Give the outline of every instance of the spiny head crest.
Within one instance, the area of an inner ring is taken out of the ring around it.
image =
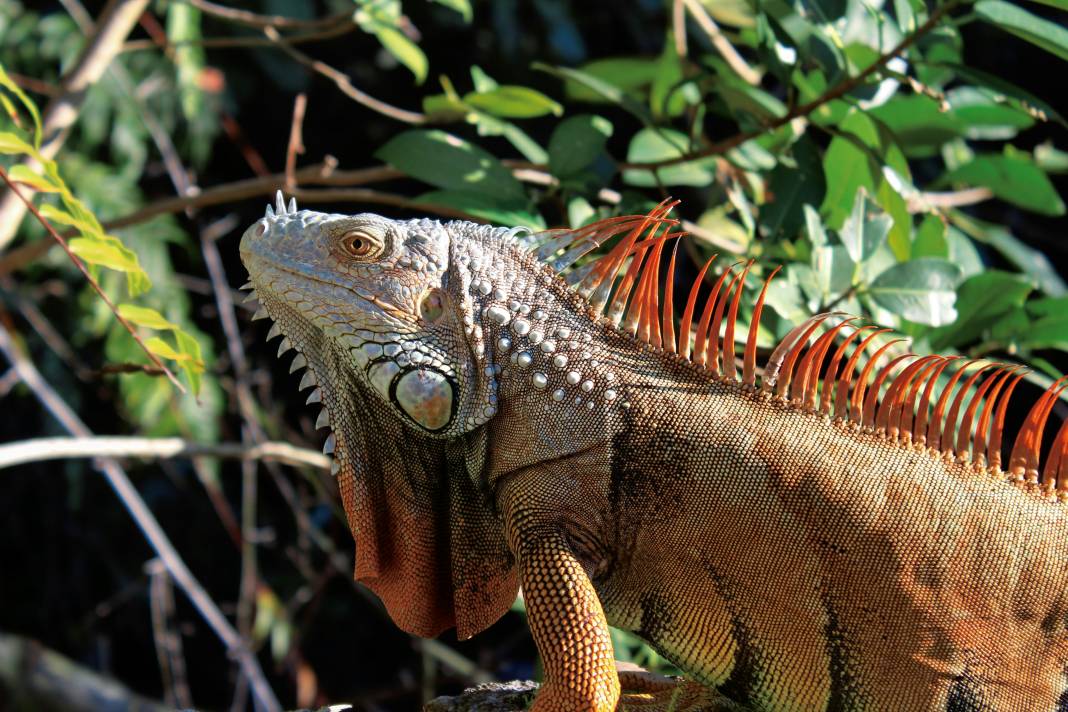
[[[267,315],[275,321],[276,332],[284,336],[280,353],[294,347],[313,370],[328,369],[331,358],[345,358],[348,369],[357,372],[368,390],[394,408],[405,421],[431,435],[456,435],[485,420],[485,377],[472,358],[465,330],[462,297],[450,282],[450,255],[451,232],[434,220],[398,221],[367,213],[350,216],[297,209],[294,198],[287,204],[279,190],[274,207],[268,206],[264,217],[245,230],[239,248],[252,285]],[[326,408],[336,407],[327,393]]]

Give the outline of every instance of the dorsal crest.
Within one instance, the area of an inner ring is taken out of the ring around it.
[[[664,200],[647,215],[613,217],[575,229],[550,230],[534,236],[534,255],[558,274],[609,323],[649,346],[688,362],[721,380],[732,381],[782,400],[799,410],[818,413],[871,430],[900,445],[929,449],[978,469],[1006,475],[1015,485],[1061,501],[1068,500],[1068,421],[1061,425],[1041,471],[1039,457],[1045,426],[1057,398],[1068,388],[1068,375],[1054,382],[1033,405],[1016,438],[1006,466],[1002,468],[1002,439],[1009,399],[1026,372],[1023,366],[950,356],[899,353],[902,341],[887,330],[838,312],[817,314],[792,329],[770,353],[757,386],[757,332],[769,284],[779,267],[766,276],[755,303],[742,354],[740,376],[736,362],[736,327],[742,292],[755,261],[737,262],[721,272],[702,300],[701,293],[715,256],[701,266],[676,321],[674,283],[678,243],[685,236],[669,213],[680,201]],[[620,238],[605,253],[576,267],[578,260],[615,238]],[[669,246],[671,255],[663,279],[660,265]]]

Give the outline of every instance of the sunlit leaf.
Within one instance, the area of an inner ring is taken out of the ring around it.
[[[989,270],[973,276],[961,283],[957,291],[956,307],[959,317],[952,323],[932,331],[929,336],[931,347],[936,350],[967,345],[976,339],[1001,316],[1013,308],[1023,305],[1027,296],[1033,289],[1033,285],[1021,276],[995,270]]]
[[[433,1],[454,10],[460,14],[465,22],[470,23],[473,15],[470,0],[435,0]]]
[[[960,268],[949,261],[933,258],[921,258],[893,265],[877,277],[867,291],[879,305],[902,318],[922,324],[939,326],[953,322],[958,317],[954,306],[956,299],[956,285],[961,276]]]
[[[116,270],[126,274],[128,290],[132,297],[142,293],[151,286],[151,282],[139,263],[136,254],[114,238],[101,238],[78,237],[70,240],[68,244],[72,252],[87,263]]]
[[[714,180],[714,159],[699,159],[653,170],[635,169],[624,170],[623,180],[630,185],[646,187],[682,185],[695,186],[707,186]],[[646,128],[637,132],[631,140],[626,160],[631,163],[641,163],[668,160],[684,155],[689,146],[688,138],[680,132],[669,129],[658,130]]]
[[[148,328],[160,330],[167,330],[179,328],[174,323],[168,320],[156,310],[150,308],[132,304],[120,304],[118,307],[118,313],[127,320],[134,324]]]
[[[893,221],[886,213],[870,200],[865,190],[861,189],[857,191],[851,213],[846,219],[840,232],[840,237],[854,263],[858,264],[867,260],[886,240]]]
[[[16,164],[10,168],[8,172],[12,180],[29,185],[37,191],[51,193],[59,192],[62,189],[46,177],[35,172],[27,166],[23,164]]]
[[[411,71],[419,85],[425,81],[428,69],[428,62],[426,56],[422,50],[399,30],[387,26],[376,31],[376,35],[381,43],[397,60]]]
[[[1030,161],[1018,156],[1002,155],[982,155],[946,175],[944,181],[951,183],[963,183],[969,186],[980,186],[989,188],[997,197],[1027,209],[1046,215],[1057,216],[1065,214],[1065,205],[1045,173]]]
[[[411,130],[400,134],[378,149],[375,156],[407,174],[438,187],[451,190],[478,193],[485,196],[526,203],[526,196],[522,186],[499,160],[484,150],[458,137],[440,130]]]
[[[0,153],[26,155],[32,154],[35,151],[31,145],[12,132],[0,132]]]
[[[473,92],[464,96],[463,102],[497,116],[509,118],[532,118],[548,114],[561,115],[564,109],[561,105],[538,91],[522,86],[505,85],[482,92]]]
[[[1055,55],[1063,60],[1068,61],[1068,30],[1063,25],[1043,19],[1016,5],[1000,0],[981,0],[973,6],[973,12],[981,18]]]

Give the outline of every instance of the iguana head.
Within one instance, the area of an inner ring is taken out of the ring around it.
[[[492,377],[477,366],[473,351],[482,348],[463,284],[469,279],[460,265],[451,265],[451,241],[461,232],[483,229],[473,224],[451,224],[448,230],[435,220],[394,221],[374,214],[340,215],[287,208],[279,197],[278,205],[242,235],[241,257],[249,271],[254,289],[293,347],[303,353],[319,335],[348,357],[352,371],[365,382],[371,392],[408,424],[436,437],[456,436],[486,422],[497,410]]]

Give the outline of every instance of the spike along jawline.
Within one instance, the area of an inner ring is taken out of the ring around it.
[[[760,390],[796,409],[823,414],[881,434],[884,438],[907,447],[921,446],[937,456],[954,457],[976,468],[1007,476],[1010,481],[1046,497],[1068,500],[1068,420],[1056,434],[1045,467],[1039,472],[1039,454],[1045,425],[1056,401],[1068,388],[1068,375],[1052,384],[1030,411],[1011,451],[1008,474],[1001,470],[1001,443],[1008,400],[1024,373],[1024,366],[901,352],[902,338],[889,338],[890,329],[857,324],[858,318],[836,312],[815,315],[790,331],[774,349],[764,369]],[[680,223],[669,215],[680,201],[665,199],[646,215],[618,216],[576,228],[551,230],[533,235],[532,254],[561,278],[611,325],[648,347],[685,362],[719,380],[736,382],[735,333],[742,292],[754,261],[738,262],[721,272],[709,291],[705,285],[715,255],[703,265],[692,285],[681,317],[676,325],[673,298],[677,244],[687,233],[670,231]],[[779,272],[778,266],[766,277],[755,302],[743,350],[741,384],[756,392],[757,332],[770,280]],[[576,267],[577,261],[618,237],[609,251]],[[667,241],[676,240],[667,269],[661,278],[661,264]],[[946,384],[939,379],[953,365]],[[708,291],[699,311],[700,293]]]

